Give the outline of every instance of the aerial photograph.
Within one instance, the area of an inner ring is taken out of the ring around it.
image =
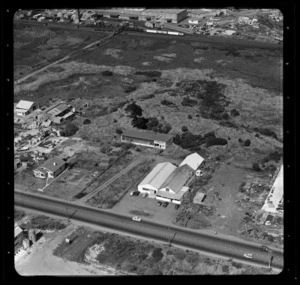
[[[235,7],[213,8],[208,7],[190,8],[96,7],[89,9],[20,9],[15,12],[13,22],[14,120],[14,269],[19,276],[72,276],[223,275],[278,275],[284,269],[283,177],[283,13],[277,9],[240,9]]]

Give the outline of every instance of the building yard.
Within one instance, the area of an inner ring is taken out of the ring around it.
[[[122,213],[139,215],[155,220],[200,230],[213,230],[220,233],[280,245],[282,226],[273,230],[273,238],[268,237],[271,229],[260,223],[261,209],[270,190],[274,176],[282,160],[283,134],[282,59],[282,48],[277,45],[256,43],[252,45],[238,40],[222,42],[222,39],[199,41],[189,38],[118,34],[104,44],[95,48],[84,54],[68,60],[31,77],[29,81],[15,86],[15,101],[28,100],[48,106],[50,99],[62,99],[72,105],[79,99],[88,103],[72,122],[79,129],[71,138],[52,150],[51,154],[72,158],[72,166],[44,190],[44,194],[82,202],[94,206]],[[201,169],[204,175],[195,178],[185,196],[181,207],[176,211],[173,204],[165,208],[158,208],[154,199],[129,196],[129,192],[136,189],[137,185],[158,162],[167,161],[179,164],[189,153],[198,152],[204,159]],[[161,151],[121,143],[121,135],[124,131],[133,129],[165,132],[173,136],[173,144]],[[15,175],[15,184],[26,191],[35,191],[45,185],[45,181],[34,178],[30,169]],[[19,57],[15,66],[27,66],[38,51],[39,41],[32,40],[37,50],[31,49],[32,57]],[[45,38],[57,37],[45,27],[38,27],[39,32]],[[201,204],[193,203],[197,191],[206,196]],[[79,46],[88,34],[78,36],[74,31]],[[62,36],[66,42],[73,32],[67,31]],[[45,61],[36,59],[36,67],[45,65]],[[35,27],[31,27],[29,32],[34,34]],[[132,110],[141,111],[137,116]]]

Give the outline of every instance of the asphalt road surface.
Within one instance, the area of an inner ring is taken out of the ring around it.
[[[261,245],[239,240],[227,238],[215,235],[206,234],[173,226],[167,226],[152,222],[144,218],[141,222],[132,221],[132,216],[128,216],[116,214],[87,206],[76,205],[69,202],[47,197],[41,194],[29,194],[15,190],[15,205],[26,208],[63,217],[96,225],[121,232],[143,237],[148,239],[161,241],[167,243],[171,243],[175,246],[179,246],[196,250],[209,254],[213,254],[221,257],[262,267],[268,267],[270,259],[269,253],[261,251]],[[279,271],[283,269],[283,252],[277,249],[273,249],[272,269]],[[245,253],[253,253],[253,259],[248,259],[242,256]]]

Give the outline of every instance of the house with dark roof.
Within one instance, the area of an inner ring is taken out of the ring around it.
[[[66,162],[57,157],[52,157],[54,158],[49,159],[43,163],[34,170],[33,171],[35,177],[41,178],[45,178],[49,177],[50,178],[54,178],[58,176],[66,167]]]
[[[159,133],[148,131],[127,130],[122,133],[121,138],[121,142],[127,142],[132,143],[136,145],[140,145],[149,147],[162,149],[166,149],[167,145],[171,145],[173,140],[172,136],[168,134]]]

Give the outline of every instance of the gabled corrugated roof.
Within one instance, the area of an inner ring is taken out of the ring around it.
[[[14,229],[14,236],[15,238],[22,232],[24,231],[18,226],[15,226]]]
[[[176,193],[178,193],[182,188],[185,184],[191,175],[193,171],[193,170],[189,165],[185,164],[185,165],[180,166],[174,171],[172,173],[166,180],[160,188],[169,188]]]
[[[152,171],[148,174],[140,184],[140,185],[144,185],[149,184],[153,187],[157,189],[161,188],[161,186],[164,182],[171,174],[176,168],[172,163],[168,162],[164,162],[156,165]]]
[[[166,142],[172,138],[172,135],[159,133],[148,131],[141,131],[129,130],[125,130],[122,135],[123,136],[127,136],[139,139],[154,140]]]
[[[49,159],[40,165],[37,169],[40,170],[41,168],[45,168],[47,170],[51,172],[55,172],[58,169],[63,165],[65,164],[65,161],[64,161],[57,157],[52,157],[54,158]]]
[[[30,108],[34,103],[34,102],[24,100],[20,100],[16,107],[18,109],[20,109],[29,110]]]
[[[194,170],[196,170],[201,164],[204,160],[198,153],[195,153],[188,155],[181,163],[179,166],[181,166],[185,164],[189,165]]]

